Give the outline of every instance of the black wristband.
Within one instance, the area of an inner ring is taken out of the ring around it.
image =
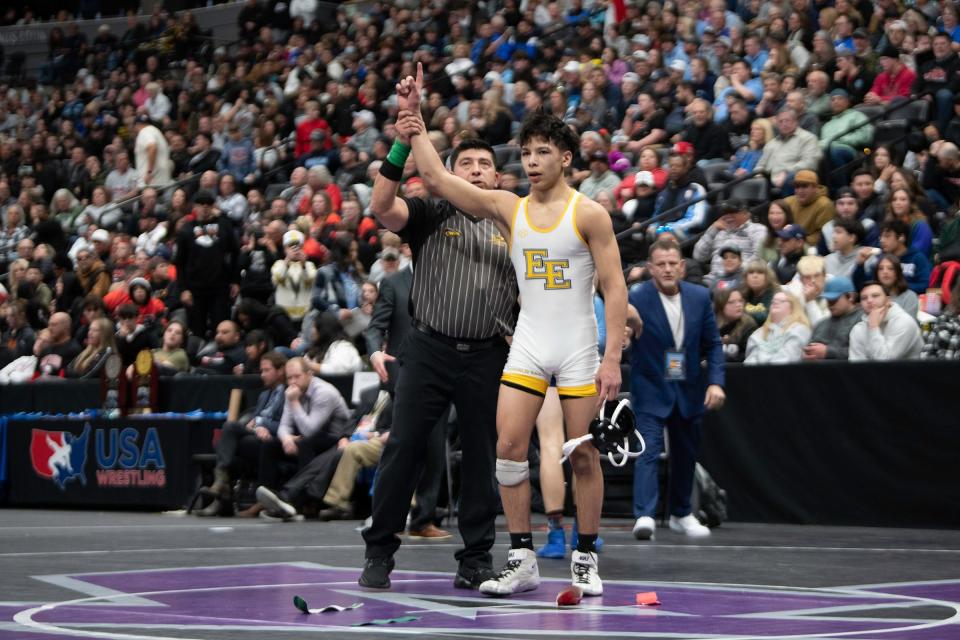
[[[395,165],[388,160],[385,159],[381,164],[379,171],[380,174],[389,180],[396,182],[401,182],[403,175],[403,167],[399,167]]]

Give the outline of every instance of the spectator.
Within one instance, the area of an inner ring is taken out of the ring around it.
[[[793,280],[797,270],[797,264],[804,255],[803,245],[807,234],[799,224],[790,224],[777,233],[779,240],[779,251],[777,259],[770,262],[770,266],[780,283],[784,285]]]
[[[841,220],[856,222],[861,225],[864,234],[858,238],[858,243],[865,246],[873,246],[879,236],[879,228],[874,220],[860,215],[860,204],[856,193],[850,187],[844,187],[837,192],[834,201],[837,214],[835,219],[827,222],[821,229],[821,238],[816,250],[821,255],[826,255],[834,251],[833,236],[835,225]]]
[[[767,320],[762,327],[752,333],[747,343],[745,364],[782,364],[798,362],[802,359],[803,349],[811,337],[810,324],[803,310],[803,305],[800,300],[785,291],[779,291],[773,297]]]
[[[353,518],[354,511],[351,499],[359,472],[364,469],[374,468],[378,464],[385,444],[389,436],[389,430],[392,420],[392,403],[386,391],[380,391],[375,405],[371,412],[362,417],[349,443],[343,451],[326,493],[323,498],[323,502],[327,507],[319,512],[319,518],[324,521]]]
[[[274,294],[271,270],[278,260],[278,256],[287,227],[281,220],[275,220],[267,224],[266,231],[258,225],[251,228],[247,241],[240,250],[239,265],[241,275],[240,293],[243,299],[254,299],[265,305]]]
[[[916,293],[924,293],[928,286],[931,268],[930,263],[926,256],[907,245],[909,229],[902,220],[890,220],[881,225],[880,240],[880,251],[871,247],[863,247],[857,255],[857,266],[853,274],[854,285],[862,287],[865,281],[877,279],[876,271],[881,253],[892,255],[898,259],[902,268],[902,272],[910,289]]]
[[[693,258],[704,263],[709,262],[710,270],[704,279],[709,285],[718,280],[724,269],[724,260],[720,250],[730,247],[737,248],[744,264],[756,258],[765,239],[767,231],[763,225],[751,221],[749,209],[744,202],[737,200],[727,200],[721,205],[719,218],[701,236],[694,247]]]
[[[648,146],[662,143],[666,137],[666,114],[658,107],[654,97],[650,92],[642,91],[637,98],[637,103],[628,107],[622,126],[624,133],[630,137],[630,141],[625,145],[627,150],[636,153]]]
[[[107,294],[111,285],[111,278],[107,267],[91,249],[83,249],[77,253],[77,271],[78,279],[85,294],[92,294],[101,298]],[[99,229],[93,232],[93,237],[99,242],[109,238],[109,234],[105,230]]]
[[[18,257],[16,248],[21,241],[28,238],[31,230],[23,222],[23,208],[18,204],[11,204],[6,209],[6,218],[0,226],[0,270],[5,272],[8,266]],[[64,191],[72,197],[69,191]]]
[[[310,335],[310,345],[303,360],[312,373],[325,376],[353,374],[363,368],[358,350],[348,339],[342,326],[334,314],[327,312],[316,316]]]
[[[952,141],[931,145],[931,151],[924,166],[922,183],[928,196],[935,204],[938,210],[947,211],[956,206],[960,197],[960,150]]]
[[[950,302],[939,317],[934,321],[926,332],[925,341],[921,354],[921,359],[932,359],[955,360],[960,358],[960,284],[956,284],[953,289]]]
[[[714,279],[711,288],[714,293],[721,290],[739,288],[743,275],[743,262],[740,250],[736,245],[730,245],[722,248],[719,252],[722,263],[721,270]]]
[[[283,237],[284,259],[275,261],[271,270],[273,284],[276,288],[275,294],[276,304],[282,307],[293,321],[300,321],[310,308],[310,296],[317,273],[315,265],[307,260],[303,250],[304,236],[299,230],[286,231]]]
[[[923,97],[934,106],[938,131],[944,133],[954,113],[954,98],[960,88],[960,80],[957,75],[960,71],[960,58],[952,47],[951,35],[941,32],[933,36],[932,51],[926,55],[917,55],[916,77],[912,90],[915,94],[928,94]]]
[[[658,216],[669,211],[674,212],[673,220],[670,224],[672,230],[681,240],[699,230],[705,222],[707,217],[706,189],[700,184],[691,181],[689,162],[681,153],[671,151],[669,158],[669,180],[667,185],[657,196],[654,215]]]
[[[792,209],[782,200],[774,200],[768,207],[767,214],[761,221],[766,228],[767,232],[765,239],[760,248],[759,256],[764,262],[771,263],[779,258],[779,250],[778,246],[779,238],[778,233],[788,225],[793,224]]]
[[[138,322],[138,306],[130,303],[119,306],[117,314],[118,319],[115,340],[117,347],[117,352],[121,357],[124,369],[134,364],[140,352],[144,350],[151,350],[157,347],[157,341],[155,336],[145,325]]]
[[[750,134],[746,145],[737,150],[728,170],[732,177],[740,177],[752,173],[763,153],[763,149],[773,137],[773,129],[769,120],[762,118],[753,121],[750,127]]]
[[[243,461],[257,469],[256,479],[258,483],[270,487],[278,487],[278,469],[269,456],[265,455],[265,450],[276,442],[277,434],[285,402],[284,370],[287,360],[282,354],[274,351],[263,354],[259,360],[259,373],[264,389],[259,395],[254,409],[233,421],[229,420],[223,424],[220,438],[216,445],[217,462],[214,471],[214,481],[207,491],[215,499],[205,508],[197,512],[198,516],[232,515],[233,479],[237,475],[239,463]],[[248,510],[237,515],[251,516],[261,511],[258,504]]]
[[[851,280],[845,276],[838,276],[827,281],[821,297],[825,299],[831,314],[817,323],[814,327],[810,342],[804,348],[803,359],[808,361],[828,359],[833,360],[848,360],[849,339],[852,328],[861,319],[861,310],[857,302],[856,291]]]
[[[152,351],[154,363],[160,375],[171,375],[181,372],[187,372],[190,367],[188,356],[184,349],[187,339],[187,328],[185,324],[177,320],[170,320],[163,333],[160,346]]]
[[[836,61],[837,69],[833,78],[834,85],[847,91],[850,96],[851,103],[855,105],[863,103],[865,97],[873,85],[874,79],[873,74],[865,67],[865,61],[859,58],[853,48],[838,48]]]
[[[203,347],[197,354],[198,367],[195,372],[212,375],[231,375],[237,365],[242,365],[245,359],[245,354],[238,325],[233,320],[224,320],[217,325],[215,336],[213,341]]]
[[[115,165],[106,177],[104,185],[112,195],[112,202],[125,201],[134,197],[139,193],[138,181],[139,177],[135,169],[130,165],[129,154],[125,151],[121,151],[115,155]]]
[[[6,328],[0,337],[0,369],[17,358],[31,355],[36,337],[34,330],[27,322],[27,303],[23,300],[13,300],[6,304],[4,315],[6,322]]]
[[[910,289],[904,276],[902,265],[899,259],[891,254],[882,254],[877,261],[875,272],[876,279],[888,292],[892,301],[896,303],[913,318],[917,318],[919,310],[919,299],[917,293]]]
[[[850,361],[878,361],[919,358],[923,346],[923,342],[917,322],[891,300],[886,289],[877,282],[868,282],[861,289],[860,295],[864,313],[864,318],[852,328],[850,335],[849,356]]]
[[[835,250],[825,257],[825,269],[828,277],[842,276],[851,279],[857,264],[857,259],[860,249],[859,245],[863,238],[865,231],[859,221],[841,218],[837,218],[833,223],[832,244]]]
[[[864,103],[871,105],[884,105],[889,104],[896,99],[904,99],[909,97],[911,88],[915,81],[917,75],[901,62],[899,49],[889,44],[879,51],[879,62],[882,70],[876,77],[870,90],[864,98]]]
[[[702,160],[723,160],[728,159],[731,153],[728,136],[722,126],[714,122],[711,105],[705,100],[699,98],[692,101],[687,110],[690,116],[690,120],[680,134],[680,138],[694,145],[695,151],[694,159],[698,162]]]
[[[231,123],[228,128],[229,139],[224,145],[218,163],[218,170],[222,173],[228,173],[238,184],[251,185],[255,181],[257,171],[254,146],[252,141],[236,123]]]
[[[786,204],[790,207],[795,223],[803,227],[807,235],[807,243],[816,247],[821,235],[820,231],[824,224],[833,219],[836,213],[833,203],[828,196],[826,187],[819,184],[818,176],[814,171],[802,170],[797,172],[794,178],[794,187],[797,193],[784,199]]]
[[[149,117],[145,115],[140,115],[136,117],[134,128],[135,136],[135,163],[140,177],[138,186],[166,186],[171,180],[173,166],[170,157],[169,144],[161,131],[151,124]]]
[[[826,154],[832,179],[837,188],[848,184],[847,172],[838,170],[854,160],[863,149],[871,144],[874,136],[874,130],[865,113],[850,108],[851,104],[850,94],[844,89],[838,88],[830,92],[830,104],[832,116],[823,126],[820,133],[820,146]]]
[[[786,106],[796,112],[799,127],[819,137],[822,126],[821,121],[818,115],[808,110],[806,96],[802,90],[792,90],[787,93],[786,101]]]
[[[346,403],[333,385],[313,375],[303,358],[292,358],[285,365],[287,385],[283,410],[277,433],[279,447],[271,447],[267,450],[272,454],[275,464],[279,464],[280,454],[297,461],[298,473],[277,492],[263,484],[256,489],[257,499],[269,517],[285,520],[293,519],[308,501],[321,504],[342,451],[348,445],[350,432],[349,413]]]
[[[659,156],[655,150],[651,148],[645,148],[640,152],[639,159],[639,166],[641,171],[647,171],[652,175],[654,183],[653,186],[659,191],[665,187],[669,177],[668,172],[660,166]]]
[[[186,150],[190,157],[186,167],[189,175],[194,176],[200,176],[209,171],[216,171],[220,163],[221,156],[221,152],[213,147],[213,137],[207,132],[199,131],[195,136],[192,145]]]
[[[195,198],[195,219],[184,224],[176,239],[176,264],[181,303],[186,307],[192,333],[202,337],[206,335],[208,325],[215,326],[228,316],[229,300],[239,292],[237,262],[239,247],[232,224],[223,216],[216,216],[213,211],[214,197],[209,191],[200,191]]]
[[[793,191],[795,174],[804,170],[815,171],[822,155],[815,135],[798,127],[797,114],[792,109],[786,108],[775,116],[778,135],[765,145],[762,155],[755,168],[756,171],[767,173],[773,185],[781,190],[781,195],[790,195]]]
[[[797,272],[795,277],[783,288],[803,303],[803,310],[812,326],[828,315],[827,305],[821,298],[827,276],[825,259],[819,256],[808,255],[801,258],[797,263]]]
[[[773,270],[762,260],[754,259],[746,265],[741,291],[744,297],[744,311],[753,318],[757,326],[761,326],[765,322],[769,312],[769,308],[773,295],[780,290],[780,285]]]
[[[928,256],[932,250],[933,233],[923,214],[919,210],[909,189],[905,188],[894,188],[891,193],[888,208],[887,218],[901,221],[908,225],[910,230],[909,237],[909,245],[910,249]]]
[[[77,233],[84,234],[89,226],[107,230],[116,230],[122,214],[121,210],[111,202],[111,197],[105,186],[95,186],[92,192],[92,202],[84,208],[74,221]]]
[[[109,356],[117,352],[114,336],[114,329],[113,324],[108,318],[97,318],[90,326],[85,342],[85,347],[66,367],[64,372],[67,378],[91,378],[99,376]]]
[[[737,363],[743,362],[746,352],[746,347],[749,337],[757,328],[757,323],[749,314],[744,313],[744,296],[740,289],[726,288],[717,291],[714,297],[714,310],[725,357],[727,362]]]
[[[597,150],[592,156],[590,162],[590,175],[580,184],[579,191],[589,198],[596,200],[599,193],[605,192],[613,196],[614,192],[621,182],[620,178],[610,170],[608,153]]]
[[[354,133],[350,138],[350,142],[358,151],[362,159],[365,153],[367,157],[373,156],[374,144],[380,136],[380,132],[375,127],[376,119],[373,113],[368,110],[361,110],[355,114],[353,121],[353,127]]]
[[[337,238],[333,248],[333,261],[319,270],[311,295],[312,307],[320,311],[330,311],[337,315],[342,323],[350,319],[351,311],[359,306],[360,288],[365,275],[362,265],[358,262],[358,242],[351,237]]]

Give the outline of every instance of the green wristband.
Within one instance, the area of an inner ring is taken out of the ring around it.
[[[404,167],[411,150],[410,146],[404,144],[398,140],[395,139],[386,160],[395,166],[402,168]]]

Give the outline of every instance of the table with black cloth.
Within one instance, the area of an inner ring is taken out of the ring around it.
[[[222,418],[193,418],[172,415],[168,416],[141,416],[113,419],[73,417],[4,418],[8,502],[13,506],[60,506],[96,508],[117,507],[152,509],[178,508],[185,505],[194,489],[196,473],[192,460],[194,454],[212,452],[212,434],[223,422]]]

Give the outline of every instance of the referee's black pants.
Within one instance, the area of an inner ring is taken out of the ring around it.
[[[462,567],[491,566],[498,498],[495,476],[496,444],[496,412],[500,377],[509,350],[506,342],[498,339],[491,344],[469,351],[458,350],[453,344],[412,329],[403,345],[395,395],[393,420],[388,441],[381,458],[373,499],[373,523],[363,534],[366,545],[366,558],[391,557],[401,545],[398,533],[403,531],[412,496],[420,478],[428,439],[438,421],[451,402],[456,407],[462,454],[458,526],[465,547],[454,554]]]

